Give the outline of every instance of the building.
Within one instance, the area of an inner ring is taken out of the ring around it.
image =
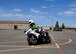
[[[43,26],[43,29],[46,30],[50,30],[50,27],[48,26]]]
[[[0,29],[16,29],[14,30],[19,29],[28,29],[29,27],[29,22],[27,21],[0,21]]]

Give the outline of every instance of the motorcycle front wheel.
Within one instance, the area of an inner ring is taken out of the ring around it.
[[[36,45],[38,41],[37,40],[36,36],[34,35],[29,35],[31,36],[27,38],[29,45]]]

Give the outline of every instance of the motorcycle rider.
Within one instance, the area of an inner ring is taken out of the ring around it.
[[[48,38],[49,35],[48,35],[48,32],[44,31],[44,29],[42,27],[41,28],[34,23],[33,20],[30,20],[29,23],[30,25],[29,25],[29,30],[28,31],[27,30],[25,34],[28,36],[29,34],[32,34],[35,35],[37,37],[38,43],[45,43],[47,40],[51,40]],[[46,33],[44,34],[44,33]],[[46,35],[45,35],[46,34]]]
[[[30,28],[34,27],[32,26],[36,24],[32,21],[34,20],[29,20]]]
[[[32,28],[34,30],[35,29],[39,29],[39,26],[36,25],[33,20],[29,20],[30,28]]]
[[[33,21],[34,20],[29,20],[29,25],[30,23],[29,28],[29,30],[24,34],[28,34],[29,31],[36,35],[38,38],[39,34],[35,31],[37,31],[39,30],[39,26],[36,25]]]

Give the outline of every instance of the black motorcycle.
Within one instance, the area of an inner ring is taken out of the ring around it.
[[[39,34],[38,37],[35,33],[34,35],[34,32],[28,32],[27,36],[27,40],[30,46],[31,45],[35,45],[40,44],[51,43],[51,38],[49,36],[48,32],[40,31],[39,32],[37,31],[35,32]]]
[[[40,34],[39,38],[39,42],[44,44],[47,43],[51,43],[51,39],[48,32],[41,31]]]

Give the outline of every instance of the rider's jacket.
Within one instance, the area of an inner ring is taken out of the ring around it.
[[[30,26],[30,27],[32,30],[37,29],[39,29],[39,25],[38,27],[35,23],[31,23]]]

